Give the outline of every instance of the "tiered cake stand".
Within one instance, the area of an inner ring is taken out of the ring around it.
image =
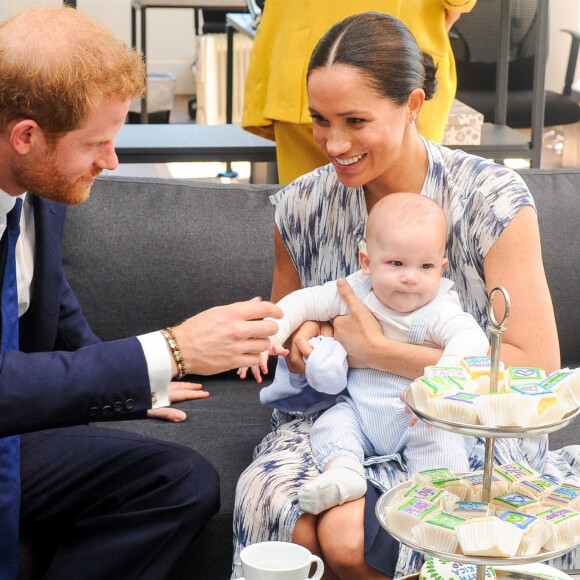
[[[566,416],[558,422],[530,427],[501,427],[465,424],[433,417],[416,408],[410,386],[404,392],[404,401],[417,417],[432,426],[457,433],[485,438],[484,472],[482,501],[487,502],[491,501],[491,491],[495,438],[522,438],[549,433],[565,427],[580,413],[580,408]],[[475,564],[477,568],[477,580],[485,580],[487,566],[506,566],[528,564],[548,560],[565,554],[580,545],[580,541],[559,550],[549,551],[542,550],[538,554],[526,556],[517,556],[509,558],[478,557],[439,551],[423,545],[418,545],[410,538],[404,537],[392,530],[385,516],[386,508],[399,492],[412,485],[408,481],[394,487],[379,498],[375,510],[381,526],[400,542],[415,550],[438,558],[470,564]],[[490,391],[497,393],[501,344],[501,336],[505,329],[505,324],[509,316],[510,306],[509,295],[505,289],[498,287],[489,294],[488,307],[492,326],[490,330],[492,335],[491,348]],[[505,303],[504,315],[501,321],[496,320],[492,303],[497,292],[503,294]]]

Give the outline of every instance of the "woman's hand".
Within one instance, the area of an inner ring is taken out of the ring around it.
[[[406,414],[410,415],[409,426],[410,427],[412,427],[418,423],[420,419],[413,412],[410,407],[406,404],[404,410]],[[403,395],[403,392],[401,392],[400,395],[400,399],[404,404],[405,402]],[[431,428],[430,424],[426,423],[426,428]]]
[[[323,322],[307,321],[292,335],[287,345],[289,352],[286,358],[287,365],[290,372],[300,374],[305,373],[305,360],[311,353],[313,349],[309,342],[310,339],[317,336],[324,336],[333,337],[333,328],[329,323]]]
[[[454,24],[458,21],[461,16],[461,12],[455,12],[445,9],[445,26],[447,33],[449,33]]]
[[[344,347],[348,353],[348,362],[350,367],[357,368],[377,368],[373,363],[373,356],[377,356],[377,346],[380,342],[384,342],[384,334],[378,321],[370,311],[356,296],[352,288],[345,279],[341,278],[337,282],[338,290],[342,298],[350,308],[350,315],[336,317],[333,321],[334,327],[334,336]]]
[[[169,384],[169,399],[171,403],[181,402],[187,400],[200,399],[209,397],[210,393],[202,390],[203,386],[201,384],[188,382],[178,382],[176,381]],[[173,422],[179,422],[184,421],[187,417],[186,413],[179,409],[171,407],[160,407],[156,409],[150,409],[147,413],[148,417],[160,419]]]

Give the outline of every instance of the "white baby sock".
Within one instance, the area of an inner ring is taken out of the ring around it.
[[[324,472],[311,481],[302,485],[298,491],[299,507],[305,512],[316,515],[332,507],[361,498],[366,493],[367,485],[363,466],[356,460],[350,457],[342,456],[333,460]]]

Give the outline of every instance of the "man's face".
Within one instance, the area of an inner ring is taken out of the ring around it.
[[[43,146],[20,158],[13,170],[14,175],[19,184],[24,190],[31,191],[47,199],[69,205],[73,205],[86,201],[95,178],[105,169],[115,169],[119,163],[114,148],[114,139],[121,127],[128,111],[129,101],[120,99],[109,99],[99,104],[92,112],[82,127],[67,134],[56,143],[46,142]]]

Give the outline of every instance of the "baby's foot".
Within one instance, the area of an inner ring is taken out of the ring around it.
[[[357,461],[348,457],[341,457],[332,461],[324,472],[311,481],[302,485],[298,491],[299,507],[305,512],[316,515],[332,507],[358,499],[366,494],[367,485],[363,466]]]

